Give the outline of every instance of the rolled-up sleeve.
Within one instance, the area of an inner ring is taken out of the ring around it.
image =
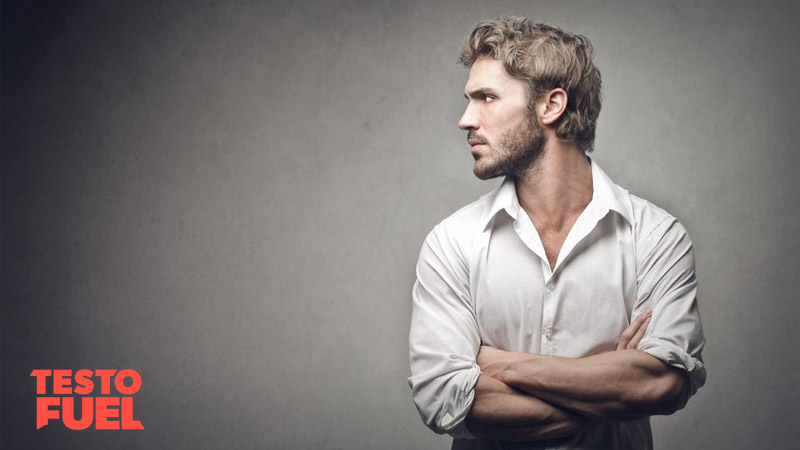
[[[471,437],[464,424],[464,420],[472,404],[475,385],[481,371],[475,360],[480,347],[480,338],[468,286],[468,269],[463,253],[452,239],[443,231],[441,223],[427,237],[422,247],[416,269],[417,278],[412,291],[412,314],[409,338],[411,375],[408,380],[414,402],[425,424],[437,433],[446,433],[459,438]]]
[[[652,310],[652,318],[645,335],[638,348],[674,367],[682,369],[688,374],[691,396],[706,383],[706,371],[702,358],[702,352],[705,342],[697,301],[697,284],[692,243],[684,227],[673,218],[668,218],[657,225],[639,248],[638,297],[637,303],[642,308],[649,306]]]

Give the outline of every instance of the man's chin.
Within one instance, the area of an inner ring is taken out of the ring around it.
[[[473,172],[476,177],[482,180],[487,180],[495,178],[504,175],[501,170],[499,170],[495,167],[485,167],[481,165],[477,160],[473,168]]]

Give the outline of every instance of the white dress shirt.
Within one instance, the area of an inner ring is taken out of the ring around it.
[[[647,331],[638,348],[689,374],[691,395],[705,383],[706,372],[701,357],[704,340],[696,298],[696,283],[692,245],[684,227],[669,213],[619,187],[592,161],[593,198],[571,228],[552,271],[536,228],[519,204],[513,180],[507,178],[499,187],[439,223],[427,237],[420,252],[412,294],[413,302],[410,335],[410,379],[413,399],[425,424],[438,433],[448,433],[455,437],[454,448],[652,449],[652,437],[648,418],[599,426],[589,431],[569,437],[545,441],[514,443],[473,439],[463,422],[474,400],[474,389],[480,370],[475,360],[482,343],[501,350],[577,358],[615,350],[620,335],[632,319],[650,307],[653,312]]]

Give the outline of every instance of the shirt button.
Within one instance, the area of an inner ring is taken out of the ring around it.
[[[552,281],[551,281],[546,284],[547,289],[551,291],[554,290],[555,286],[554,282]]]
[[[552,335],[552,329],[548,327],[548,328],[545,329],[545,333],[544,334],[546,339],[549,340],[551,339]]]

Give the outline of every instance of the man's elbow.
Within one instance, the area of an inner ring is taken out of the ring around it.
[[[669,415],[683,408],[688,401],[689,393],[689,382],[688,377],[685,371],[672,367],[668,367],[664,373],[656,377],[644,386],[644,392],[641,398],[644,408],[648,409],[650,415]]]

